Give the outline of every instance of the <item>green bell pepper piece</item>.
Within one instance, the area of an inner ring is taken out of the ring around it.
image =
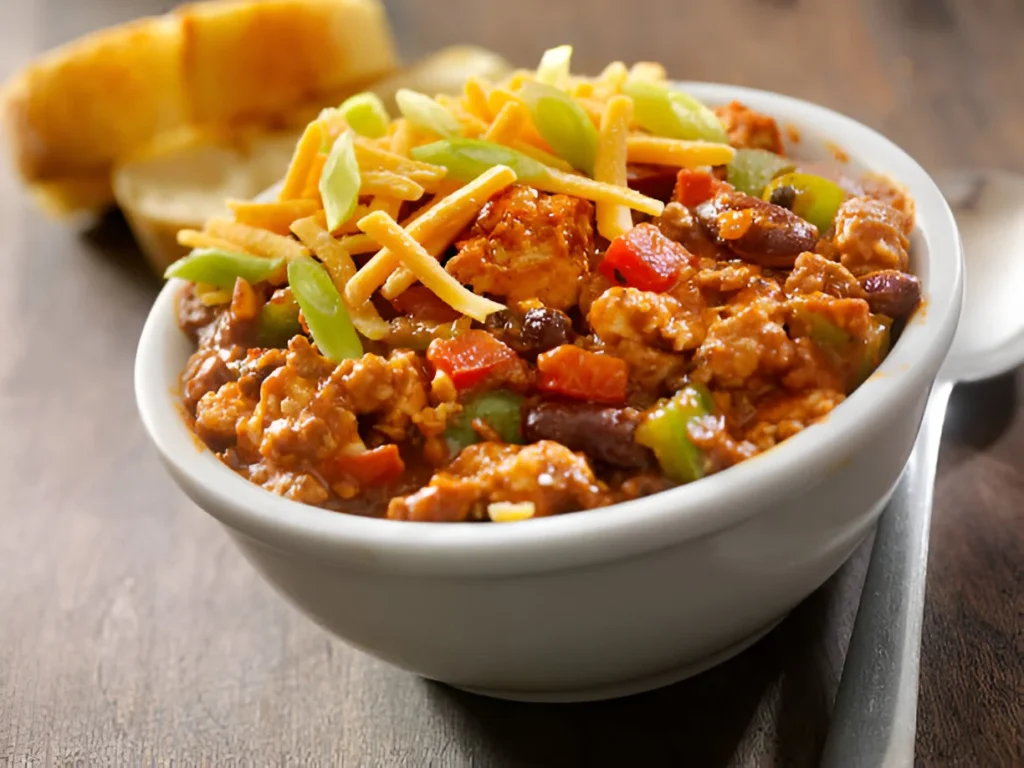
[[[288,281],[314,342],[325,357],[335,362],[363,357],[362,345],[344,303],[333,282],[323,266],[309,256],[290,260],[287,271]]]
[[[481,394],[466,404],[461,412],[445,432],[445,437],[451,458],[455,456],[464,448],[481,440],[472,426],[472,422],[477,419],[481,419],[497,432],[505,443],[522,444],[523,440],[521,428],[522,418],[521,412],[523,400],[522,396],[503,390],[499,390]]]
[[[286,288],[276,291],[269,301],[262,307],[259,320],[258,333],[258,342],[260,346],[270,348],[279,348],[287,346],[290,339],[301,332],[301,325],[299,319],[299,307],[291,290]]]
[[[683,484],[702,478],[706,472],[704,453],[689,438],[688,427],[694,420],[713,414],[715,409],[714,401],[707,389],[700,385],[691,384],[686,386],[669,399],[662,401],[649,411],[644,421],[637,427],[634,437],[636,442],[649,448],[653,451],[665,475],[674,482]]]
[[[888,354],[891,342],[891,319],[885,316],[876,314],[871,316],[872,324],[872,330],[862,346],[859,365],[854,374],[853,383],[854,389],[867,380]]]
[[[791,208],[793,212],[815,226],[822,235],[829,230],[833,223],[840,207],[847,197],[846,192],[835,182],[814,174],[793,172],[775,176],[764,187],[762,195],[764,200],[771,201],[773,193],[778,189],[789,187],[795,194]]]
[[[738,149],[727,168],[729,183],[744,193],[759,197],[774,177],[793,169],[794,165],[792,160],[764,149]]]
[[[792,330],[798,335],[805,335],[832,360],[833,364],[842,372],[847,393],[852,391],[867,379],[889,352],[891,320],[881,315],[871,315],[871,330],[865,339],[856,338],[822,314],[807,309],[794,312]]]
[[[195,249],[195,250],[168,266],[164,274],[165,279],[176,277],[196,283],[208,283],[225,290],[232,290],[237,278],[241,277],[251,284],[268,280],[282,272],[284,265],[284,258],[267,258],[238,253],[215,248]]]

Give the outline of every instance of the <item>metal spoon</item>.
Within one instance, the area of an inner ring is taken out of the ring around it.
[[[915,447],[893,496],[879,522],[861,600],[840,683],[821,765],[827,768],[910,766],[914,759],[921,632],[925,589],[928,542],[937,460],[948,399],[955,384],[998,376],[1024,363],[1024,309],[1020,299],[1024,286],[1024,177],[995,172],[963,172],[940,179],[940,185],[957,218],[965,253],[965,292],[963,309],[953,344],[932,389]]]

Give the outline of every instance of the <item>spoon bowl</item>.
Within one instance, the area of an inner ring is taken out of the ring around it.
[[[953,381],[974,381],[994,377],[1021,364],[1024,358],[1024,255],[1021,251],[1024,240],[1024,178],[1004,172],[984,171],[968,171],[948,174],[937,180],[957,219],[967,263],[963,309],[951,349],[940,371],[941,379]]]
[[[1024,259],[1018,251],[1024,238],[1024,178],[1000,172],[970,171],[949,173],[937,181],[957,219],[964,255],[964,299],[954,340],[931,391],[915,446],[899,483],[880,520],[833,714],[833,725],[826,742],[822,763],[825,768],[869,767],[913,764],[921,633],[927,571],[928,543],[936,470],[947,403],[955,383],[992,378],[1024,363],[1024,309],[1020,293],[1024,287]]]

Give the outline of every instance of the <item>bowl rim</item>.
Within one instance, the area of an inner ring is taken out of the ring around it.
[[[172,393],[184,362],[169,362],[173,333],[181,337],[175,321],[174,300],[180,281],[165,284],[151,310],[139,340],[134,376],[136,398],[143,425],[173,477],[192,499],[228,527],[277,550],[367,569],[427,573],[490,575],[556,570],[638,555],[729,528],[788,497],[793,498],[824,479],[885,430],[886,424],[930,387],[951,343],[959,314],[963,282],[961,245],[953,214],[934,181],[905,151],[869,127],[827,108],[781,94],[726,84],[683,82],[678,85],[701,100],[719,104],[736,99],[783,122],[824,136],[843,147],[857,164],[892,176],[908,187],[916,202],[919,266],[927,266],[923,278],[926,302],[877,371],[825,419],[764,453],[695,483],[616,505],[511,525],[424,524],[336,513],[283,498],[254,485],[222,464],[208,449],[199,450]]]

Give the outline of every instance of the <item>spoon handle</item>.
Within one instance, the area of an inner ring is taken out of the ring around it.
[[[915,741],[921,632],[925,592],[928,542],[937,463],[944,418],[953,383],[940,381],[933,386],[914,449],[892,497],[879,521],[860,603],[841,678],[822,759],[823,768],[884,768],[913,765]]]

